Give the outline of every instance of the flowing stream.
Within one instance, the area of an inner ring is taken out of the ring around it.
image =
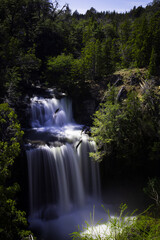
[[[31,124],[30,134],[26,152],[27,156],[29,181],[29,197],[30,215],[28,220],[31,228],[37,235],[39,239],[49,239],[53,240],[64,239],[69,239],[68,234],[74,231],[76,226],[84,222],[95,204],[100,200],[101,193],[100,186],[99,166],[89,157],[89,153],[95,151],[95,146],[94,142],[90,140],[89,136],[82,130],[84,126],[76,124],[73,118],[72,109],[72,103],[70,99],[65,96],[57,100],[53,93],[52,97],[42,97],[34,96],[31,100],[30,112]]]

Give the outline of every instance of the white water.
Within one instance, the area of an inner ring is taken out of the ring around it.
[[[59,239],[69,239],[67,234],[75,230],[75,226],[82,220],[84,221],[86,216],[86,210],[89,206],[90,211],[95,203],[100,199],[100,185],[99,168],[97,163],[93,162],[88,153],[95,151],[95,146],[94,142],[90,141],[88,136],[82,133],[82,126],[75,123],[73,119],[72,110],[72,104],[70,100],[65,97],[59,100],[54,98],[51,99],[35,97],[31,99],[31,125],[37,135],[41,133],[45,134],[49,134],[51,139],[55,135],[58,142],[58,147],[55,147],[53,143],[41,145],[26,151],[27,153],[29,180],[30,215],[29,220],[31,228],[46,239],[56,240]]]
[[[66,98],[66,97],[59,100],[55,98],[49,99],[45,98],[47,99],[35,97],[31,99],[31,103],[32,123],[32,127],[35,128],[44,127],[61,126],[65,125],[71,122],[73,122],[72,113],[72,109],[70,100]]]

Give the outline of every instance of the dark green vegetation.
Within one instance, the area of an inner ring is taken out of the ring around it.
[[[94,120],[92,130],[92,134],[93,138],[97,144],[97,152],[92,154],[95,159],[99,161],[103,159],[108,159],[108,161],[112,167],[119,169],[121,174],[125,171],[129,170],[129,174],[135,174],[142,171],[152,174],[158,174],[159,164],[160,129],[159,121],[160,117],[160,96],[159,91],[155,89],[154,83],[150,84],[146,79],[145,85],[141,86],[141,92],[138,93],[137,91],[131,88],[125,95],[125,99],[123,100],[119,97],[116,86],[109,87],[106,93],[104,103],[101,103],[99,108],[94,115]]]
[[[19,189],[19,185],[15,182],[14,182],[12,174],[13,166],[15,160],[18,156],[20,152],[20,143],[22,140],[23,133],[20,128],[20,125],[17,120],[17,117],[13,110],[9,107],[7,103],[2,103],[4,104],[0,104],[0,238],[5,240],[9,239],[12,240],[19,239],[21,237],[29,235],[30,231],[21,230],[27,228],[27,222],[25,217],[25,213],[17,209],[15,198],[15,194]]]
[[[20,144],[22,133],[15,114],[10,107],[13,107],[18,114],[19,119],[24,118],[20,114],[24,94],[29,93],[32,88],[37,85],[51,87],[55,86],[67,92],[76,100],[95,98],[103,101],[93,118],[92,136],[98,144],[98,151],[94,156],[96,160],[106,162],[115,173],[132,175],[137,174],[154,177],[159,176],[160,142],[160,125],[159,121],[160,109],[159,81],[160,69],[160,1],[155,0],[145,8],[141,7],[135,7],[128,13],[120,14],[113,12],[98,12],[92,8],[83,15],[76,11],[72,14],[67,5],[59,10],[57,1],[53,3],[48,0],[0,0],[0,121],[0,235],[2,239],[19,239],[26,222],[23,212],[17,211],[15,194],[19,186],[13,182],[12,167],[20,152]],[[120,85],[124,84],[127,91],[122,98],[117,96],[119,88],[113,86],[117,86],[114,76],[122,76],[123,80]],[[124,68],[137,69],[136,77],[132,78],[131,84],[125,74]],[[155,188],[149,185],[148,195],[152,196]],[[143,67],[145,73],[141,75]],[[7,101],[9,105],[3,103]],[[112,75],[116,70],[116,74]],[[108,89],[105,93],[104,89]]]
[[[64,89],[74,96],[78,94],[84,96],[91,83],[100,81],[116,70],[121,68],[136,67],[140,68],[145,67],[149,69],[149,75],[154,75],[159,74],[160,50],[159,41],[160,43],[160,4],[159,0],[152,3],[145,8],[141,7],[134,7],[129,13],[120,14],[113,12],[98,12],[92,8],[87,11],[85,15],[80,14],[76,11],[72,14],[68,6],[58,10],[58,3],[52,3],[48,0],[0,0],[0,30],[1,34],[0,41],[0,79],[1,97],[7,96],[10,101],[17,104],[21,97],[23,92],[32,85],[41,84],[55,85]]]

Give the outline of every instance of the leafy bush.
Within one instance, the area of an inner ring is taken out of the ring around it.
[[[56,57],[52,57],[48,59],[47,67],[48,71],[48,78],[49,82],[53,85],[57,85],[63,88],[66,88],[70,86],[67,86],[72,84],[70,84],[71,78],[71,71],[73,60],[73,56],[71,55],[65,55],[64,53]]]
[[[9,105],[5,103],[0,105],[0,233],[1,239],[6,240],[11,240],[20,239],[21,237],[29,235],[30,231],[21,230],[27,226],[27,221],[25,217],[25,212],[18,210],[16,206],[15,196],[16,192],[20,190],[19,184],[15,183],[11,185],[8,180],[12,173],[12,167],[17,157],[20,153],[20,143],[22,139],[23,133],[18,122],[17,117],[13,110],[9,106]]]
[[[48,80],[51,85],[55,85],[61,88],[70,93],[70,95],[79,94],[83,88],[84,91],[86,85],[84,82],[83,64],[81,59],[74,59],[72,55],[65,55],[64,53],[56,57],[50,58],[49,57],[47,64],[47,72]],[[79,92],[76,91],[78,90]]]
[[[93,126],[91,129],[93,139],[97,145],[97,152],[91,154],[94,159],[100,161],[105,158],[107,162],[108,161],[112,161],[114,158],[114,168],[116,165],[115,161],[117,160],[117,166],[122,168],[123,167],[132,166],[132,169],[136,170],[138,166],[139,167],[144,166],[144,160],[146,165],[152,155],[152,160],[156,161],[156,159],[152,153],[155,142],[159,142],[160,135],[159,134],[159,120],[158,122],[160,111],[160,96],[155,93],[153,89],[146,89],[145,93],[139,97],[137,91],[130,91],[127,96],[125,100],[121,101],[121,102],[117,100],[118,93],[115,87],[111,86],[108,90],[106,94],[104,103],[101,104],[98,110],[94,115],[93,122]]]

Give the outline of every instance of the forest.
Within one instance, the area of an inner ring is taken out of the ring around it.
[[[42,0],[0,0],[0,238],[4,240],[29,239],[31,232],[28,228],[27,218],[21,194],[19,179],[22,179],[20,166],[23,160],[24,129],[27,125],[25,114],[26,108],[25,95],[30,95],[37,85],[43,88],[52,88],[56,87],[59,91],[64,92],[73,99],[75,111],[75,119],[85,125],[89,125],[91,137],[96,143],[98,151],[90,154],[94,160],[99,162],[102,175],[102,185],[105,186],[106,180],[110,178],[115,179],[121,175],[124,180],[131,179],[141,176],[145,183],[144,187],[147,194],[153,201],[154,207],[141,222],[141,229],[133,228],[114,239],[160,239],[160,216],[159,212],[160,206],[160,174],[159,170],[160,164],[160,95],[159,91],[160,87],[160,0],[154,0],[145,7],[136,7],[125,13],[110,12],[106,10],[98,12],[93,7],[84,14],[73,12],[67,4],[60,8],[58,1]],[[88,111],[80,104],[91,100],[95,102],[93,111]],[[72,239],[80,239],[78,233]],[[82,109],[79,113],[77,105]],[[85,115],[81,119],[78,114]],[[147,220],[147,228],[143,226]],[[85,237],[81,239],[90,239]]]

